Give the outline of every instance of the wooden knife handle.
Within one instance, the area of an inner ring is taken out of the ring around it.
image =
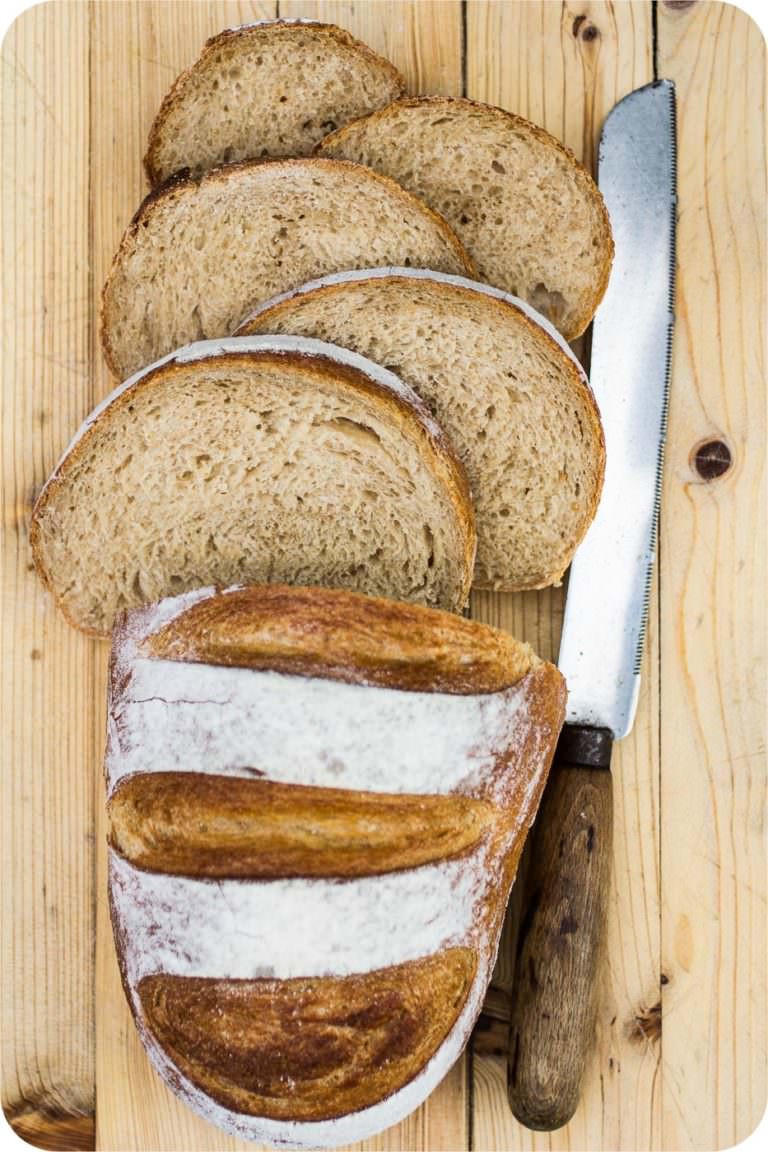
[[[612,783],[609,769],[612,740],[609,730],[567,725],[563,731],[533,833],[517,948],[515,979],[512,993],[508,1085],[509,1102],[515,1117],[529,1129],[550,1131],[569,1122],[577,1106],[586,1059],[593,1042],[596,1021],[598,974],[603,945],[612,850]]]

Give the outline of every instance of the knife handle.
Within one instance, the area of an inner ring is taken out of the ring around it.
[[[529,871],[525,881],[512,999],[508,1072],[508,1092],[511,1109],[518,1120],[530,1129],[551,1131],[567,1124],[577,1107],[586,1059],[593,1043],[597,1008],[598,973],[604,938],[612,849],[612,788],[610,766],[612,735],[609,730],[567,725],[562,732],[532,837]]]

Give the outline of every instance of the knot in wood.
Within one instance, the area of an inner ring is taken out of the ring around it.
[[[730,449],[725,441],[717,439],[712,439],[703,442],[696,447],[693,452],[693,467],[702,479],[709,482],[723,476],[732,466],[732,457]]]

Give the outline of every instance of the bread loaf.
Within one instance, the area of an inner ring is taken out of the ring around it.
[[[110,834],[109,879],[113,925],[125,992],[149,1056],[172,1090],[209,1121],[238,1136],[287,1147],[324,1147],[361,1140],[398,1121],[421,1103],[458,1057],[476,1019],[492,971],[506,900],[526,834],[536,811],[564,713],[564,684],[557,670],[537,659],[529,647],[483,625],[425,608],[345,592],[273,586],[194,591],[126,614],[115,629],[111,666],[106,778]]]
[[[180,350],[128,380],[89,416],[39,496],[32,513],[31,543],[37,569],[71,623],[94,634],[107,635],[119,610],[209,583],[260,582],[315,583],[357,589],[459,610],[468,597],[475,549],[474,518],[464,473],[444,435],[419,398],[393,374],[351,352],[316,341],[280,336],[208,341]]]
[[[246,313],[262,300],[323,274],[364,265],[404,264],[473,275],[475,267],[446,221],[394,182],[354,163],[316,159],[249,161],[216,169],[198,181],[176,177],[144,200],[122,239],[103,290],[101,322],[102,348],[111,371],[120,380],[188,342],[230,335]]]
[[[478,546],[473,587],[511,590],[542,587],[559,581],[593,518],[601,491],[605,452],[599,414],[583,370],[560,334],[523,301],[476,282],[432,272],[405,268],[350,271],[325,277],[259,306],[240,328],[239,333],[279,332],[318,337],[352,349],[390,367],[424,399],[448,435],[467,471],[477,518]]]
[[[260,157],[296,157],[310,154],[321,138],[329,132],[398,98],[405,90],[404,80],[392,64],[339,27],[314,21],[283,19],[259,22],[227,30],[208,40],[199,59],[179,76],[167,94],[151,128],[145,162],[148,179],[154,187],[182,168],[195,177],[220,164]]]
[[[587,327],[607,287],[613,255],[613,245],[609,217],[598,186],[568,148],[544,130],[509,112],[470,100],[435,96],[401,99],[326,136],[317,147],[320,155],[355,160],[395,179],[447,219],[477,264],[479,278],[522,298],[548,317],[568,340],[575,338]]]

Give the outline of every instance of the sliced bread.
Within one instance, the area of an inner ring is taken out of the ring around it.
[[[521,301],[479,283],[420,270],[372,269],[327,276],[259,307],[240,327],[240,334],[271,332],[311,336],[338,343],[388,366],[419,393],[447,433],[468,473],[477,519],[478,547],[473,586],[508,590],[543,587],[560,579],[595,514],[602,484],[605,453],[599,414],[584,372],[564,340],[547,321]]]
[[[475,260],[480,278],[527,301],[548,317],[568,340],[575,338],[587,327],[607,287],[613,253],[610,221],[601,194],[588,172],[565,146],[542,129],[507,111],[469,100],[444,97],[402,99],[327,136],[318,146],[319,154],[355,160],[397,180],[447,219]]]
[[[259,157],[295,157],[309,155],[323,136],[351,120],[367,114],[404,95],[405,82],[394,66],[341,28],[313,21],[278,20],[261,22],[227,30],[208,40],[199,59],[178,77],[163,102],[151,128],[144,164],[150,184],[156,186],[183,168],[196,178],[219,164]]]
[[[199,181],[179,179],[147,197],[124,236],[104,288],[102,307],[102,341],[107,363],[120,379],[189,342],[228,335],[255,304],[316,276],[361,265],[401,264],[474,274],[473,264],[446,222],[393,181],[352,163],[314,158],[249,162],[219,168]]]
[[[473,515],[464,473],[442,432],[418,397],[398,378],[354,353],[312,340],[291,337],[253,338],[203,342],[170,355],[123,384],[89,417],[38,498],[32,515],[31,542],[37,568],[70,622],[90,633],[106,635],[120,610],[203,585],[271,581],[349,588],[454,610],[464,607],[470,586],[475,547]]]

